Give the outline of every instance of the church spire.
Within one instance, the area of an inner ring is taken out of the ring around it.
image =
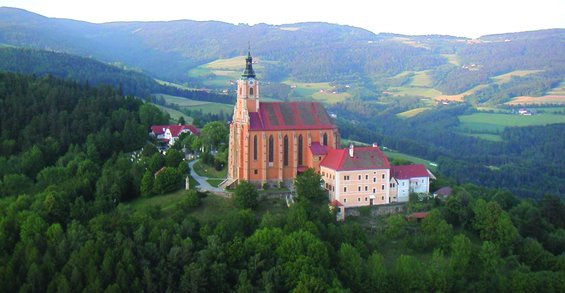
[[[243,78],[255,78],[255,73],[252,66],[252,59],[250,51],[250,47],[248,50],[248,55],[246,59],[246,66],[244,71],[242,75]]]

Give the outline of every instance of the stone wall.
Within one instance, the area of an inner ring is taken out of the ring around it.
[[[377,217],[382,216],[399,213],[404,213],[406,210],[406,203],[390,203],[392,204],[381,205],[377,205],[361,207],[349,207],[345,209],[345,218],[352,216],[359,216],[367,210],[369,210],[369,215],[372,217]]]

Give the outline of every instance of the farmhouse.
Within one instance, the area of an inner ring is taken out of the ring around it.
[[[360,147],[356,148],[352,145],[347,149],[338,149],[340,138],[338,130],[331,117],[320,103],[312,102],[261,102],[259,82],[255,80],[250,52],[246,60],[246,67],[241,78],[238,82],[237,98],[232,121],[230,125],[228,169],[228,177],[219,187],[227,188],[245,180],[258,186],[271,185],[283,185],[290,186],[297,175],[310,167],[322,175],[323,185],[329,194],[329,200],[339,206],[348,207],[377,205],[408,201],[409,193],[429,193],[430,178],[435,179],[424,165],[392,166],[376,144],[371,147]]]
[[[182,125],[157,125],[151,126],[151,130],[150,135],[154,136],[158,140],[170,146],[172,146],[178,138],[182,133],[188,133],[192,135],[199,135],[201,130],[192,125]]]

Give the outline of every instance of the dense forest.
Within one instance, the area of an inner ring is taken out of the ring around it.
[[[465,104],[451,105],[427,111],[411,119],[401,119],[380,105],[371,105],[361,102],[349,102],[336,105],[330,109],[339,115],[337,121],[342,137],[367,142],[377,141],[381,145],[403,152],[423,157],[437,162],[441,173],[460,182],[468,182],[490,187],[507,188],[521,197],[540,198],[547,194],[563,196],[565,192],[565,175],[564,170],[565,162],[561,152],[565,147],[565,141],[561,138],[565,133],[565,125],[557,124],[544,126],[506,127],[501,134],[505,141],[495,142],[462,135],[456,131],[459,124],[458,115],[474,113],[475,109]],[[488,166],[498,166],[493,168]]]
[[[334,213],[329,212],[318,174],[307,172],[296,180],[297,203],[281,212],[254,211],[255,189],[236,189],[234,206],[229,212],[205,219],[191,216],[211,194],[188,191],[183,199],[166,211],[157,206],[136,208],[126,203],[141,196],[149,197],[175,190],[188,168],[178,151],[171,150],[164,156],[146,144],[148,125],[168,122],[168,117],[152,106],[130,97],[124,97],[110,87],[93,87],[50,77],[37,77],[2,72],[0,81],[2,149],[0,158],[0,292],[151,291],[223,292],[227,291],[310,292],[345,291],[358,292],[471,291],[488,292],[497,291],[520,292],[533,291],[562,292],[565,288],[565,206],[557,197],[547,196],[537,202],[516,199],[511,192],[468,185],[457,187],[453,196],[444,201],[412,197],[408,211],[431,211],[422,222],[408,222],[401,214],[373,220],[364,216],[337,223]],[[220,138],[206,135],[206,128],[226,127],[217,121],[203,128],[203,143]],[[507,134],[522,137],[533,136],[533,132]],[[156,178],[151,174],[164,169]]]
[[[119,89],[120,93],[145,98],[150,98],[151,94],[160,93],[183,97],[196,100],[224,103],[231,103],[235,101],[234,97],[209,91],[192,90],[161,84],[145,74],[131,70],[127,70],[100,62],[96,60],[63,53],[41,50],[7,47],[0,47],[0,71],[5,71],[42,76],[48,75],[91,85],[107,85]]]

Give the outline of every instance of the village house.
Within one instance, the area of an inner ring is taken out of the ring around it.
[[[183,125],[177,124],[179,125],[157,125],[151,126],[151,130],[150,135],[154,136],[157,140],[167,145],[171,146],[175,143],[179,136],[183,133],[188,133],[192,135],[200,135],[200,130],[196,127],[192,125]]]

